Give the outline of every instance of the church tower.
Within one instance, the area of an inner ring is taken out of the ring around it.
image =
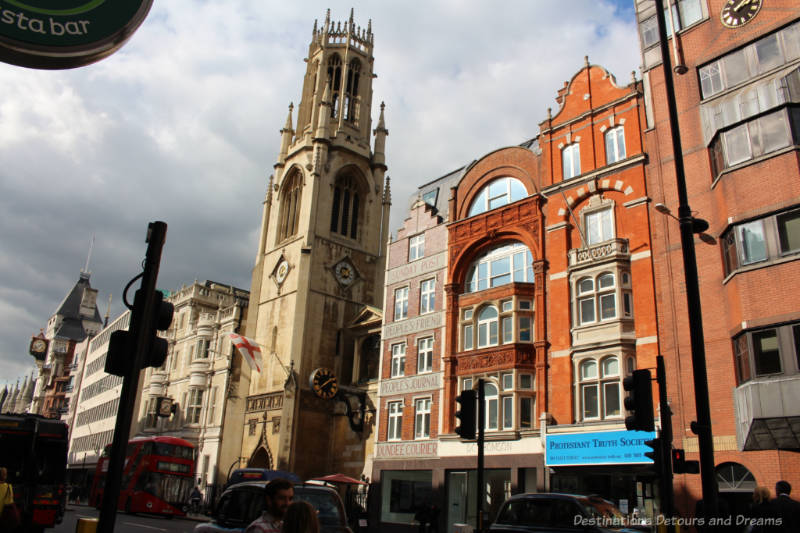
[[[301,97],[294,126],[292,104],[282,130],[278,159],[267,185],[257,256],[253,273],[246,335],[256,340],[262,351],[262,369],[251,373],[241,452],[248,466],[287,469],[305,477],[338,471],[360,475],[371,429],[362,422],[370,406],[359,368],[368,366],[358,358],[365,352],[354,327],[361,320],[374,320],[381,310],[390,200],[384,153],[386,131],[382,103],[377,126],[372,130],[373,35],[370,22],[365,29],[355,25],[352,9],[348,21],[333,22],[329,10],[322,25],[314,24]]]

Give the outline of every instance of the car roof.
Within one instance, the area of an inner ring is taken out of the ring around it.
[[[506,501],[511,501],[523,499],[570,499],[587,500],[591,498],[585,495],[561,493],[523,493],[521,494],[513,495]]]
[[[261,480],[255,480],[253,481],[244,481],[231,486],[225,491],[236,490],[240,490],[249,487],[257,489],[264,489],[271,481]],[[323,485],[302,483],[292,484],[296,492],[299,489],[306,491],[336,492],[333,488]]]

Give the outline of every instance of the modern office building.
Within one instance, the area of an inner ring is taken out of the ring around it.
[[[727,2],[723,0],[681,0],[670,3],[676,37],[668,42],[674,83],[689,205],[694,216],[709,221],[708,231],[695,237],[716,474],[721,495],[735,510],[748,501],[756,484],[772,488],[780,478],[800,486],[800,328],[800,300],[794,296],[800,289],[800,107],[800,10],[794,0]],[[652,240],[658,308],[659,349],[665,358],[674,433],[673,447],[685,449],[687,459],[698,459],[698,440],[690,425],[696,419],[694,386],[678,216],[678,193],[654,1],[638,0],[636,6],[642,49],[646,112],[647,187],[653,203],[662,213],[652,214]],[[684,514],[692,512],[701,494],[699,475],[676,475],[676,503]]]

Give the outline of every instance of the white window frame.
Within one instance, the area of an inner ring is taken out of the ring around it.
[[[200,423],[204,389],[196,388],[190,388],[189,393],[187,411],[187,424],[194,425]]]
[[[415,400],[415,439],[430,439],[431,412],[431,398],[420,398]]]
[[[470,205],[467,216],[471,217],[501,207],[520,200],[528,196],[528,192],[524,185],[519,179],[511,177],[502,177],[493,180],[483,186]],[[493,195],[489,192],[493,189],[495,191]],[[521,196],[520,192],[525,192]],[[497,189],[503,189],[501,192]]]
[[[580,143],[576,142],[563,147],[561,152],[563,177],[564,180],[570,179],[581,174],[580,153]]]
[[[477,325],[477,345],[478,349],[493,346],[499,345],[499,313],[494,305],[483,306],[478,314]],[[484,314],[493,310],[494,316],[484,316]],[[482,343],[482,331],[484,334],[484,339]]]
[[[420,284],[420,315],[433,312],[435,305],[435,288],[436,282],[435,278],[431,278],[423,281]]]
[[[484,381],[484,401],[485,405],[484,410],[484,431],[498,431],[500,415],[500,397],[497,385],[491,381]],[[494,389],[494,392],[490,394],[488,390],[490,387]]]
[[[408,314],[408,298],[409,288],[408,286],[395,289],[395,312],[394,319],[395,321],[407,318]]]
[[[416,235],[409,238],[409,246],[408,261],[411,262],[424,257],[425,239],[425,233],[420,234]]]
[[[427,373],[432,371],[433,349],[434,338],[432,336],[418,339],[417,344],[417,373]]]
[[[402,440],[402,420],[403,410],[402,401],[387,402],[387,441],[397,441]]]
[[[392,378],[405,376],[406,344],[405,341],[391,345],[391,376]]]
[[[532,252],[521,242],[514,242],[493,248],[473,262],[468,270],[464,288],[465,293],[477,292],[491,288],[517,282],[524,283],[534,283],[533,262]],[[507,271],[500,266],[506,259],[509,267]],[[517,268],[516,264],[521,264],[521,268]]]
[[[587,210],[583,214],[586,243],[587,246],[597,244],[611,240],[615,238],[615,224],[613,206],[608,206],[598,209]]]
[[[578,418],[582,421],[605,420],[613,420],[622,418],[624,411],[622,405],[622,356],[614,355],[605,355],[596,358],[592,357],[581,360],[576,366],[577,374],[576,378],[577,384],[576,391],[578,395],[576,403],[579,411]],[[591,406],[587,405],[587,391],[594,390],[594,399]],[[585,375],[584,369],[591,365],[595,372],[591,375]],[[613,360],[616,364],[616,371],[610,371],[607,367]],[[609,412],[609,408],[615,408],[616,412]],[[592,412],[587,412],[590,407]]]
[[[608,129],[604,134],[606,155],[606,164],[611,164],[625,159],[626,155],[626,149],[624,131],[624,127],[621,125]]]

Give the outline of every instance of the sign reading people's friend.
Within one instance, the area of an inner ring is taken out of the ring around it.
[[[9,63],[26,67],[44,69],[61,69],[79,67],[99,60],[118,50],[136,30],[149,12],[153,0],[0,0],[0,60]]]

